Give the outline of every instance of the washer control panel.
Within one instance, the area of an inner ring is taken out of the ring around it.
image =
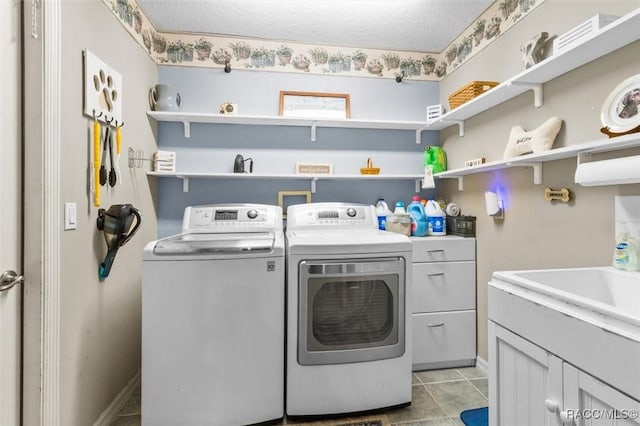
[[[277,206],[252,204],[222,204],[216,205],[191,206],[185,209],[182,228],[183,232],[250,232],[272,230],[282,230],[282,209]]]

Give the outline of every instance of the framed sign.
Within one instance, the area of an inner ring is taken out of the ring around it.
[[[304,92],[280,91],[279,112],[280,116],[291,117],[310,117],[323,118],[346,119],[350,117],[350,98],[348,94],[325,93],[319,92]]]
[[[328,175],[333,174],[333,169],[331,164],[318,164],[300,163],[296,163],[296,171],[295,169],[296,174],[302,174],[321,175],[326,174]]]

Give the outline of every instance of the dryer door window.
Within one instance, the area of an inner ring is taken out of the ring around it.
[[[404,354],[404,258],[372,259],[343,262],[302,262],[300,266],[299,341],[298,356],[300,364],[306,365],[357,362],[396,357]]]

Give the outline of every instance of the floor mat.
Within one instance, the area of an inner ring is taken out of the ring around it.
[[[382,421],[378,420],[374,420],[370,421],[360,421],[351,423],[342,423],[335,426],[383,426],[383,425]]]
[[[467,426],[488,426],[488,407],[481,408],[473,409],[461,412],[460,417],[463,423]]]

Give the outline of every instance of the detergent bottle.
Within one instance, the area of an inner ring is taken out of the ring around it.
[[[422,204],[419,196],[413,196],[412,201],[407,207],[407,210],[410,215],[411,219],[411,235],[414,236],[422,237],[427,235],[428,225],[427,218]]]
[[[439,236],[446,235],[446,215],[437,202],[433,200],[429,200],[425,207],[425,212],[427,219],[428,224],[427,235]]]
[[[447,170],[447,163],[446,154],[444,150],[440,147],[436,146],[427,146],[425,147],[423,163],[425,167],[430,167],[433,173],[439,173]]]
[[[378,221],[378,228],[381,230],[386,230],[386,218],[392,213],[384,199],[380,198],[376,204],[376,213]]]

